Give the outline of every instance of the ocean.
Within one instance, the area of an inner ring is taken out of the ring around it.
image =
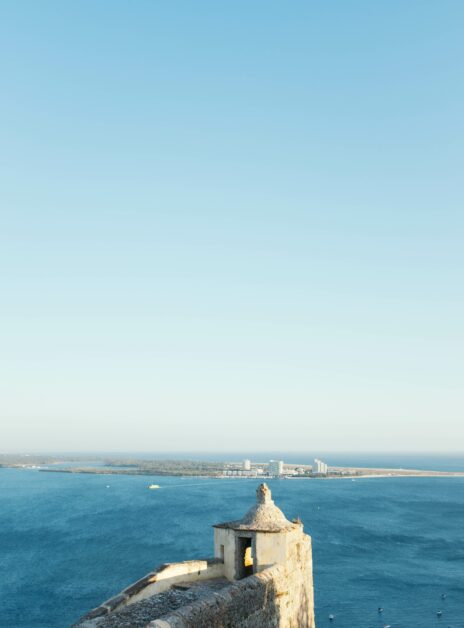
[[[87,611],[162,563],[212,555],[212,523],[241,517],[254,501],[257,480],[93,475],[43,473],[32,470],[0,469],[0,627],[5,628],[65,628]],[[352,480],[269,480],[274,499],[290,519],[299,515],[313,540],[316,621],[318,628],[331,625],[335,628],[429,627],[464,628],[464,478],[369,478]],[[372,458],[332,456],[328,463],[463,470],[464,457]],[[156,491],[146,490],[151,481],[163,487]],[[296,456],[282,455],[289,462]],[[335,621],[329,622],[329,614],[335,615]],[[255,454],[254,459],[267,457]]]

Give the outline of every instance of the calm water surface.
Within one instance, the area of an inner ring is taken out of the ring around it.
[[[212,555],[212,523],[240,517],[253,501],[257,481],[82,475],[42,473],[36,471],[0,469],[0,627],[5,628],[65,628],[82,614],[161,563]],[[317,625],[347,628],[417,627],[464,628],[464,478],[389,478],[346,480],[282,480],[269,482],[275,499],[289,518],[300,516],[313,539]],[[159,491],[146,490],[152,480],[163,486]],[[329,625],[328,614],[336,614],[335,622]],[[381,616],[376,612],[379,605],[385,609]],[[440,619],[436,614],[438,610],[444,611]]]

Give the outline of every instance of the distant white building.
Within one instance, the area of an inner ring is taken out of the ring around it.
[[[247,471],[251,470],[251,461],[249,459],[245,459],[243,462],[243,469]]]
[[[269,463],[268,469],[269,475],[274,476],[279,476],[283,474],[283,468],[284,464],[283,461],[277,460],[271,460]]]
[[[314,459],[313,473],[324,475],[326,475],[328,471],[328,465],[322,461],[318,459]]]

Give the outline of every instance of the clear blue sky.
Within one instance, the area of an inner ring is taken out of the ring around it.
[[[464,4],[460,1],[212,1],[9,0],[0,4],[0,449],[213,450],[449,450],[463,449],[463,290]]]

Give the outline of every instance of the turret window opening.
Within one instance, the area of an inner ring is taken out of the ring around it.
[[[253,566],[254,561],[253,552],[253,545],[251,537],[237,537],[237,579],[241,579],[253,574],[254,573]]]

